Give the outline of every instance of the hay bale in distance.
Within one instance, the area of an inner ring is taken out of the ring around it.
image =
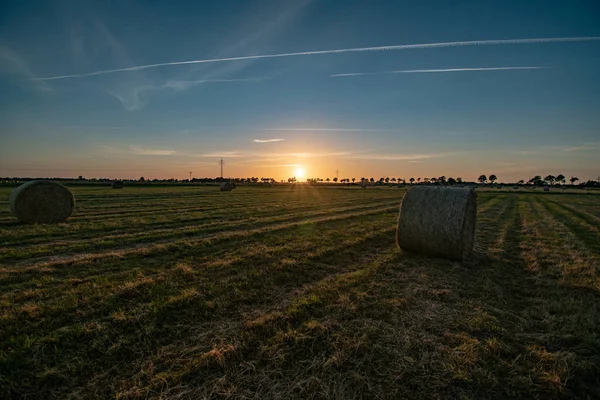
[[[545,192],[549,192],[550,191],[550,187],[547,185],[546,184],[543,188],[543,189]]]
[[[221,182],[220,189],[222,191],[230,191],[236,188],[236,187],[235,183],[227,182],[223,182],[222,184]]]
[[[397,244],[404,250],[461,261],[467,258],[472,252],[474,243],[476,219],[476,193],[470,188],[461,188],[423,186],[425,187],[413,187],[408,190],[403,199],[398,220],[396,235]]]
[[[114,181],[111,186],[112,186],[113,189],[123,189],[124,185],[123,181]]]
[[[10,199],[10,207],[11,211],[20,221],[28,223],[53,223],[64,222],[72,214],[75,204],[74,196],[68,188],[56,182],[50,181],[36,180],[24,184],[14,189],[11,194]]]
[[[519,189],[519,185],[513,185],[513,189],[516,190],[518,190]]]

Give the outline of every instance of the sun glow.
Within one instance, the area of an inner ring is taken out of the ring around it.
[[[296,168],[295,173],[295,177],[298,178],[304,178],[305,176],[305,172],[304,168]]]

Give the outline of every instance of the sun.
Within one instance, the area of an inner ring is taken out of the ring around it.
[[[298,178],[303,178],[305,176],[305,172],[304,168],[296,168],[295,173],[295,177]]]

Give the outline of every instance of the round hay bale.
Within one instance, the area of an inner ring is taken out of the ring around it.
[[[543,191],[548,192],[550,191],[550,187],[547,185],[546,185],[543,187]]]
[[[124,185],[123,181],[116,181],[111,183],[113,184],[111,185],[113,189],[123,189]]]
[[[222,191],[230,191],[235,187],[232,187],[232,184],[228,182],[223,182],[222,184],[221,182],[220,189]]]
[[[398,220],[396,235],[397,244],[404,250],[461,261],[467,258],[472,252],[474,243],[476,219],[476,195],[474,191],[468,188],[457,188],[424,186],[426,187],[413,187],[408,190],[403,199]]]
[[[74,196],[68,188],[56,182],[38,180],[26,183],[14,189],[11,194],[10,199],[10,207],[11,211],[20,221],[28,223],[53,223],[64,222],[72,214],[75,204]]]

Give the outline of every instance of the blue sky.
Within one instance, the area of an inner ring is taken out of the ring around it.
[[[600,174],[600,3],[594,1],[327,1],[224,1],[23,1],[0,5],[0,157],[0,176],[177,177],[218,175],[218,157],[226,158],[226,175],[290,177],[302,169],[308,177],[333,177],[338,169],[341,177],[430,177],[442,175],[475,179],[480,173],[498,175],[501,181],[525,180],[534,175],[561,174],[592,180]]]

